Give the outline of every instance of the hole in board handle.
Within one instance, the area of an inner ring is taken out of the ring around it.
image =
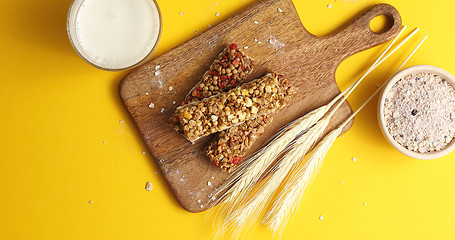
[[[370,21],[370,29],[374,32],[378,34],[380,34],[386,32],[392,28],[394,24],[394,20],[392,16],[384,15],[379,15],[375,17]]]

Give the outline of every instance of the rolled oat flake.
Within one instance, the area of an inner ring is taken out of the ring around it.
[[[443,149],[452,141],[455,136],[455,89],[439,76],[431,73],[417,73],[408,75],[397,81],[388,93],[385,100],[384,107],[384,114],[388,131],[398,143],[409,150],[421,153],[439,151]]]

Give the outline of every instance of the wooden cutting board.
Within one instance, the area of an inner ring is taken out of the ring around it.
[[[249,46],[244,51],[256,61],[253,73],[248,80],[258,78],[271,71],[282,74],[299,89],[286,108],[279,111],[272,123],[249,151],[254,152],[283,125],[328,102],[340,92],[335,81],[335,72],[339,64],[349,56],[392,39],[398,33],[401,26],[401,19],[397,10],[392,6],[383,4],[375,5],[338,31],[327,36],[317,37],[309,33],[303,26],[291,0],[264,0],[256,3],[212,28],[129,73],[120,83],[120,91],[121,97],[134,122],[178,201],[189,212],[199,212],[207,209],[207,203],[212,193],[228,176],[213,165],[203,153],[202,149],[211,139],[210,135],[193,144],[187,141],[168,125],[168,119],[182,102],[189,91],[199,80],[209,66],[228,43],[234,42],[241,46]],[[370,20],[379,15],[385,15],[394,21],[390,29],[382,33],[374,33],[369,26]],[[350,105],[345,103],[332,119],[331,130],[351,113]],[[148,107],[150,103],[154,104],[153,108]]]

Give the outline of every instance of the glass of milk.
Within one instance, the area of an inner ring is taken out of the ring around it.
[[[161,13],[158,6],[154,0],[74,0],[69,10],[67,22],[67,29],[70,40],[74,48],[81,58],[91,65],[103,70],[113,71],[117,71],[130,69],[140,65],[149,60],[156,47],[161,35],[162,23]]]

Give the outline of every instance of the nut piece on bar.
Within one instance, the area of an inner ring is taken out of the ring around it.
[[[192,102],[177,108],[176,113],[177,120],[183,132],[184,137],[188,140],[193,142],[201,137],[217,132],[221,131],[246,121],[275,111],[284,107],[295,90],[283,76],[272,73],[270,73],[260,79],[254,80],[241,86],[205,99],[197,102]]]
[[[206,148],[206,154],[213,163],[222,170],[230,173],[234,168],[235,166],[239,164],[246,152],[252,145],[255,141],[257,137],[263,134],[266,126],[273,120],[273,114],[269,114],[249,120],[243,123],[225,130],[218,134]]]
[[[222,92],[225,92],[235,87],[249,75],[252,71],[252,67],[254,60],[246,55],[235,43],[232,43],[224,49],[210,67],[210,70],[205,73],[200,81],[189,93],[186,97],[184,103],[200,100]]]
[[[189,102],[198,101],[216,94],[230,90],[238,85],[250,75],[253,69],[254,60],[245,54],[235,43],[232,43],[224,49],[210,67],[210,70],[205,73],[200,81],[189,93],[185,98],[183,105]],[[174,114],[168,121],[175,130],[181,132],[178,122]]]

